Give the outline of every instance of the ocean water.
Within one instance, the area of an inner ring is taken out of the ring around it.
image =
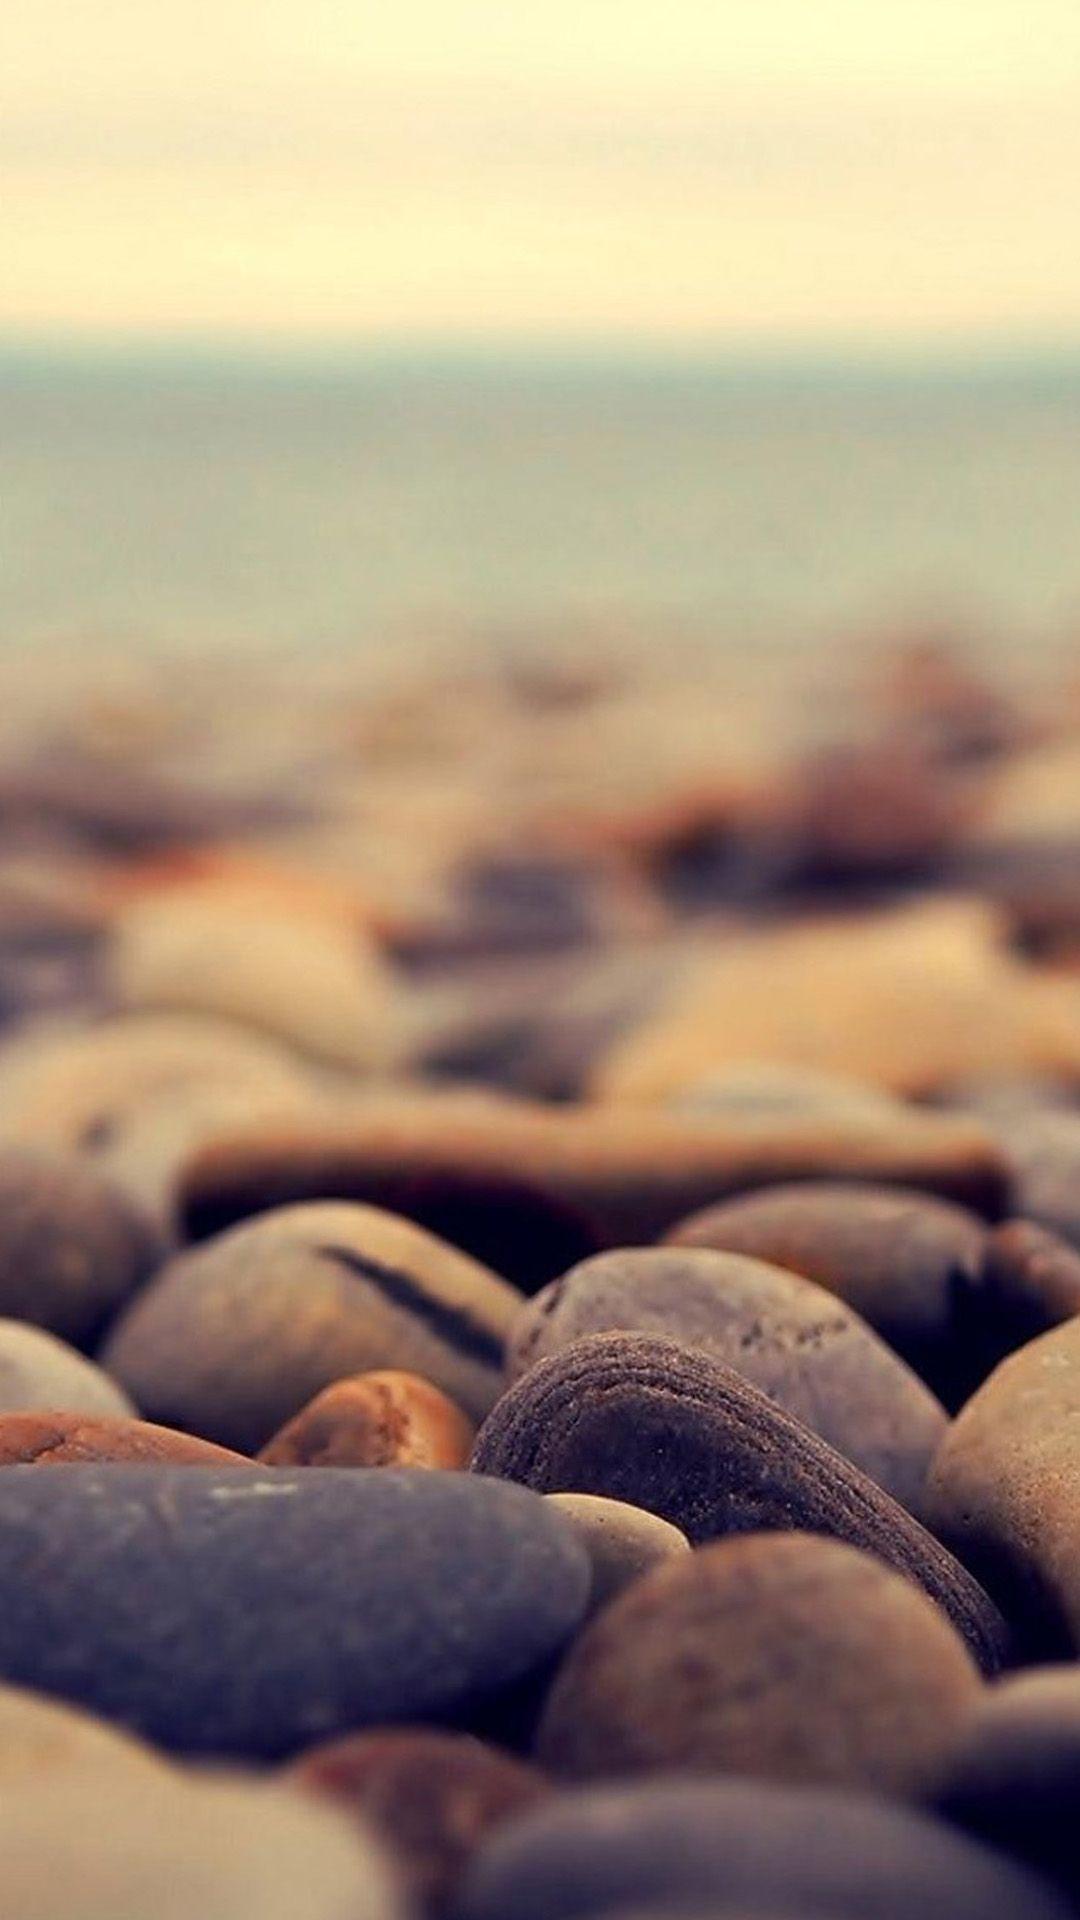
[[[684,632],[755,646],[943,617],[1031,649],[1065,645],[1080,631],[1080,360],[990,365],[795,366],[650,360],[611,362],[448,357],[279,358],[205,353],[61,353],[12,348],[0,353],[0,641],[100,640],[147,647],[408,645],[434,633],[500,635],[628,629],[657,644]]]

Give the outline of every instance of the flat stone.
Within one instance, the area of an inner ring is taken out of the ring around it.
[[[681,1913],[712,1904],[721,1915],[791,1913],[843,1920],[910,1920],[919,1913],[948,1915],[950,1920],[1066,1920],[1072,1906],[1038,1876],[923,1813],[875,1798],[735,1778],[619,1784],[560,1796],[504,1828],[487,1844],[466,1878],[454,1920],[578,1920],[640,1905]]]
[[[314,1398],[261,1451],[259,1458],[265,1464],[290,1466],[309,1465],[377,1467],[394,1466],[455,1470],[466,1467],[475,1435],[474,1427],[447,1396],[420,1376],[384,1370],[336,1382]]]
[[[4,1862],[4,1903],[10,1915],[43,1920],[156,1920],[337,1920],[406,1920],[390,1874],[374,1841],[350,1830],[335,1814],[284,1788],[227,1777],[189,1778],[172,1771],[129,1773],[119,1780],[106,1769],[101,1779],[76,1778],[50,1782],[47,1793],[33,1777],[19,1786],[7,1781],[0,1802],[0,1849]]]
[[[1080,1562],[1075,1551],[1080,1523],[1080,1457],[1074,1440],[1080,1409],[1080,1320],[1073,1319],[1027,1344],[1004,1360],[964,1408],[950,1427],[932,1467],[927,1486],[927,1510],[933,1528],[1008,1599],[1009,1606],[1025,1624],[1033,1649],[1080,1651]]]
[[[472,1477],[388,1469],[207,1469],[73,1465],[47,1474],[25,1465],[0,1469],[0,1674],[15,1683],[58,1695],[135,1729],[167,1749],[196,1754],[274,1757],[340,1732],[396,1719],[448,1717],[554,1656],[581,1621],[590,1591],[588,1559],[566,1522],[533,1495]]]
[[[23,1464],[47,1465],[85,1463],[170,1464],[200,1466],[252,1466],[252,1462],[244,1456],[191,1435],[131,1418],[97,1418],[76,1413],[15,1413],[0,1415],[0,1466]]]
[[[653,1571],[612,1602],[570,1648],[548,1696],[536,1744],[539,1759],[557,1774],[586,1779],[663,1772],[721,1772],[917,1795],[932,1781],[982,1687],[970,1655],[942,1612],[910,1581],[844,1544],[807,1534],[765,1533],[727,1539]]]
[[[581,1337],[594,1332],[637,1331],[670,1338],[725,1362],[829,1442],[902,1503],[917,1512],[928,1466],[947,1425],[946,1412],[922,1382],[846,1304],[810,1281],[758,1259],[696,1247],[614,1250],[581,1263],[523,1307],[512,1329],[507,1355],[510,1378]]]
[[[656,1566],[689,1553],[690,1547],[684,1532],[659,1516],[623,1502],[595,1495],[568,1492],[548,1494],[544,1497],[570,1522],[590,1557],[593,1577],[589,1612],[594,1614],[631,1583]]]
[[[188,1238],[203,1237],[263,1209],[316,1198],[356,1200],[404,1214],[487,1260],[531,1291],[601,1247],[647,1245],[698,1208],[783,1181],[846,1180],[919,1188],[1000,1218],[1009,1196],[1004,1157],[982,1121],[899,1106],[886,1125],[863,1115],[742,1117],[582,1103],[559,1107],[470,1092],[374,1092],[347,1110],[228,1129],[194,1153],[180,1181],[180,1211]],[[545,1258],[538,1259],[533,1240],[540,1239]]]
[[[419,1910],[427,1916],[443,1912],[476,1850],[499,1825],[546,1799],[552,1789],[539,1770],[471,1736],[435,1728],[378,1728],[310,1749],[288,1770],[285,1778],[358,1818],[365,1828],[375,1832],[397,1864]]]
[[[479,1431],[472,1463],[474,1472],[522,1482],[540,1492],[584,1491],[624,1500],[670,1519],[695,1545],[732,1533],[799,1530],[832,1536],[871,1553],[922,1587],[943,1607],[982,1667],[991,1671],[1001,1662],[1007,1634],[998,1610],[970,1575],[912,1516],[826,1443],[723,1363],[665,1340],[637,1333],[590,1335],[537,1365],[505,1394]]]
[[[106,1417],[134,1417],[136,1409],[122,1388],[109,1374],[52,1334],[18,1320],[0,1319],[0,1413],[45,1410],[59,1410]]]
[[[476,1261],[412,1223],[376,1209],[328,1202],[303,1205],[263,1215],[169,1261],[119,1320],[104,1350],[105,1363],[134,1393],[148,1416],[242,1450],[255,1452],[322,1389],[354,1373],[388,1369],[417,1373],[440,1388],[473,1417],[483,1416],[498,1395],[506,1336],[521,1296]]]
[[[705,1247],[747,1255],[799,1273],[845,1301],[922,1375],[935,1384],[947,1385],[955,1374],[974,1319],[985,1243],[985,1227],[972,1213],[920,1191],[895,1191],[871,1185],[825,1181],[782,1185],[709,1208],[679,1224],[667,1237],[673,1245]]]

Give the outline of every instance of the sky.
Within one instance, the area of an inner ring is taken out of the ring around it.
[[[457,338],[762,343],[1080,340],[1080,0],[758,0],[738,6],[703,0],[271,0],[30,0],[0,9],[0,329],[16,335],[217,335],[274,340]]]

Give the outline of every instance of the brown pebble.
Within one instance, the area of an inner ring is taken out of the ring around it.
[[[944,1765],[934,1793],[935,1807],[951,1820],[1068,1883],[1075,1894],[1080,1884],[1080,1864],[1076,1844],[1077,1799],[1080,1788],[1080,1671],[1074,1665],[1027,1669],[984,1690]]]
[[[478,1095],[377,1096],[345,1115],[229,1131],[194,1153],[181,1180],[181,1208],[188,1237],[199,1238],[256,1212],[306,1199],[353,1199],[406,1215],[496,1266],[523,1286],[536,1287],[603,1247],[647,1244],[698,1207],[786,1180],[837,1179],[915,1186],[1001,1217],[1007,1193],[1001,1154],[980,1122],[899,1108],[887,1125],[861,1114],[753,1118],[582,1105],[561,1108]]]
[[[451,1399],[428,1381],[414,1374],[385,1370],[338,1381],[321,1392],[274,1436],[257,1457],[265,1464],[289,1466],[387,1467],[394,1466],[455,1470],[466,1466],[474,1436],[474,1428]]]
[[[869,1556],[838,1542],[804,1534],[775,1533],[727,1540],[653,1571],[610,1605],[573,1645],[548,1696],[536,1746],[541,1759],[556,1772],[577,1777],[623,1776],[640,1772],[730,1772],[787,1781],[869,1787],[890,1793],[915,1794],[932,1778],[982,1687],[973,1661],[945,1617],[919,1589]]]
[[[551,1791],[536,1768],[465,1734],[419,1727],[375,1729],[312,1748],[288,1769],[284,1777],[358,1817],[365,1832],[373,1830],[398,1864],[422,1913],[431,1915],[444,1911],[464,1868],[486,1836],[502,1822],[534,1806]]]
[[[972,1213],[924,1193],[826,1181],[783,1186],[711,1207],[679,1224],[668,1236],[671,1243],[746,1254],[798,1273],[844,1300],[939,1391],[945,1391],[967,1364],[966,1355],[985,1246],[985,1226]]]
[[[149,1276],[161,1256],[161,1244],[149,1219],[115,1185],[76,1154],[3,1144],[0,1148],[0,1314],[38,1325],[76,1345],[90,1346],[129,1295]]]
[[[1080,1319],[1072,1319],[1025,1345],[1002,1362],[951,1424],[928,1476],[926,1496],[930,1523],[1007,1601],[1026,1627],[1034,1653],[1080,1652],[1080,1453],[1076,1441],[1080,1399]]]
[[[999,1356],[1080,1313],[1080,1251],[1048,1229],[1028,1220],[1010,1220],[991,1232],[986,1243],[983,1279],[986,1321],[999,1342]]]
[[[472,1458],[473,1471],[521,1482],[540,1492],[584,1491],[627,1501],[668,1518],[696,1545],[732,1533],[802,1530],[831,1536],[863,1548],[919,1584],[942,1606],[986,1671],[1000,1666],[1007,1640],[1006,1626],[991,1601],[967,1572],[910,1514],[818,1436],[722,1362],[669,1341],[632,1332],[584,1337],[535,1367],[506,1392],[480,1429]]]
[[[0,1414],[0,1466],[81,1462],[168,1463],[213,1466],[249,1466],[253,1463],[242,1455],[189,1434],[133,1419],[92,1418],[75,1413],[29,1413]]]

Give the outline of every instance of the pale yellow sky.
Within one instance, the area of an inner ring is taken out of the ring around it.
[[[260,333],[275,336],[446,333],[794,340],[942,335],[1080,336],[1080,0],[766,0],[727,9],[717,0],[547,0],[537,9],[499,0],[32,0],[0,22],[0,328]]]

